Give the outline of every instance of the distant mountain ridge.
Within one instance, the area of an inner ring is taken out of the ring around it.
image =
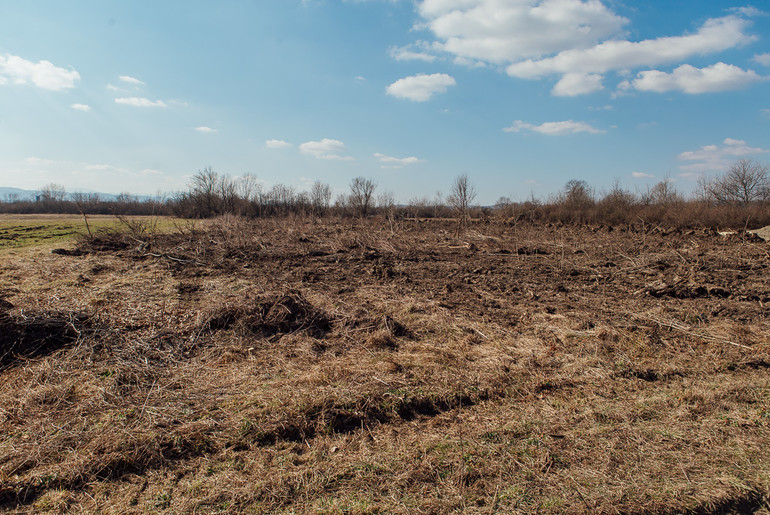
[[[8,187],[0,187],[0,200],[7,200],[9,195],[17,195],[19,200],[27,200],[34,199],[37,192],[36,190],[27,190],[18,188]]]
[[[39,193],[39,190],[32,190],[10,187],[4,187],[0,186],[0,202],[6,202],[12,199],[16,201],[25,201],[34,200]],[[86,192],[84,193],[97,195],[101,200],[110,201],[117,199],[118,195],[98,192]],[[151,196],[142,195],[131,195],[140,200],[146,200],[154,197]],[[66,199],[69,200],[72,192],[68,192]]]

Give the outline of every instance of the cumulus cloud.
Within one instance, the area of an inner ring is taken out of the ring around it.
[[[456,84],[455,79],[449,75],[441,73],[437,73],[429,75],[420,74],[403,78],[398,80],[386,88],[386,93],[398,98],[402,98],[418,102],[422,102],[430,100],[433,95],[446,92],[448,87]]]
[[[289,148],[293,146],[292,144],[283,140],[271,139],[265,141],[265,147],[273,149],[278,149]]]
[[[570,97],[587,94],[603,90],[603,76],[598,74],[568,73],[563,76],[557,83],[552,90],[552,94],[555,96]]]
[[[455,63],[469,65],[482,63],[505,67],[509,76],[526,79],[538,79],[555,75],[562,76],[551,92],[557,96],[576,96],[602,90],[602,75],[611,72],[684,63],[689,57],[706,55],[747,44],[758,39],[747,32],[752,17],[763,13],[754,8],[731,8],[729,15],[708,19],[693,32],[638,41],[626,40],[624,29],[630,20],[619,15],[599,0],[423,0],[418,3],[418,11],[424,21],[415,28],[430,30],[437,40],[431,43],[422,41],[394,49],[393,53],[403,59],[427,58],[441,52],[454,56]],[[770,60],[767,53],[756,56],[757,62],[765,63]]]
[[[706,145],[695,151],[686,151],[681,153],[677,158],[682,161],[692,161],[692,163],[680,166],[679,169],[689,172],[722,171],[728,169],[734,160],[742,157],[766,153],[770,153],[770,150],[749,146],[746,141],[730,138],[726,138],[721,145]]]
[[[348,150],[344,143],[338,140],[324,138],[320,141],[310,141],[300,144],[299,148],[302,153],[313,156],[317,159],[328,160],[350,161],[354,159],[353,157],[341,155]]]
[[[70,106],[73,109],[85,112],[87,112],[91,111],[91,109],[89,105],[77,103],[75,103]]]
[[[425,161],[416,157],[397,158],[390,156],[385,155],[380,153],[376,153],[372,155],[378,159],[381,164],[383,168],[400,168],[407,165],[419,163]]]
[[[652,178],[656,177],[652,174],[641,172],[632,172],[632,177],[637,178],[643,179],[648,178]]]
[[[212,128],[205,126],[200,126],[193,129],[196,131],[203,133],[213,133],[217,132],[217,129]]]
[[[565,50],[552,57],[541,59],[529,59],[512,64],[506,69],[509,75],[521,78],[537,78],[553,74],[578,73],[598,73],[678,62],[695,55],[701,55],[721,51],[754,41],[756,37],[744,34],[749,22],[741,17],[731,15],[725,17],[707,20],[695,34],[670,37],[663,37],[635,42],[620,40],[606,41],[590,48]]]
[[[51,62],[44,60],[35,63],[14,55],[6,54],[0,56],[0,78],[4,79],[1,83],[11,81],[16,84],[30,84],[45,89],[55,91],[70,89],[75,87],[75,82],[80,80],[79,72],[55,66]]]
[[[546,122],[540,125],[536,125],[519,120],[517,120],[509,127],[502,129],[506,132],[515,132],[530,131],[542,134],[555,136],[582,133],[586,133],[595,134],[604,133],[605,131],[596,128],[585,122],[577,122],[572,120],[552,122]]]
[[[418,6],[418,12],[425,20],[424,26],[430,29],[438,39],[437,48],[459,57],[501,64],[513,62],[529,57],[538,57],[570,48],[585,48],[618,33],[628,20],[614,13],[597,0],[521,0],[504,2],[499,0],[423,0]]]
[[[751,70],[744,70],[739,67],[720,62],[704,68],[697,68],[690,65],[683,65],[676,68],[671,73],[655,70],[649,70],[640,72],[635,80],[622,82],[618,87],[622,90],[632,88],[641,91],[662,93],[672,91],[679,91],[690,94],[698,94],[733,90],[746,87],[754,83],[765,79]]]
[[[120,81],[134,85],[145,85],[146,83],[136,78],[129,76],[126,75],[122,75],[118,77]]]
[[[159,107],[163,108],[168,107],[166,103],[160,100],[153,101],[146,98],[138,97],[124,97],[120,98],[116,98],[115,103],[137,107]]]
[[[756,54],[753,59],[756,62],[760,64],[765,66],[770,67],[770,53],[766,53],[762,54]]]

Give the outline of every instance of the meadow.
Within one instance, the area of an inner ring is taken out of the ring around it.
[[[90,235],[71,218],[0,218],[0,364],[0,509],[10,512],[169,513],[768,513],[770,494],[770,323],[770,245],[746,231],[724,236],[711,229],[665,229],[655,225],[592,226],[504,221],[473,222],[461,231],[453,221],[298,217],[252,220],[231,215],[198,222],[167,219],[95,219]]]

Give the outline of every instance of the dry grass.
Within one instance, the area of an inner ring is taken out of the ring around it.
[[[0,379],[0,502],[5,510],[20,512],[52,512],[515,513],[736,513],[767,511],[770,492],[770,390],[767,304],[770,300],[768,245],[742,236],[724,237],[704,232],[669,234],[538,227],[478,226],[457,238],[450,223],[405,223],[394,232],[374,222],[248,221],[232,217],[150,238],[111,233],[81,244],[72,256],[29,250],[3,259],[0,330],[38,342],[40,334],[50,335],[46,345],[25,354],[26,343],[14,344]]]

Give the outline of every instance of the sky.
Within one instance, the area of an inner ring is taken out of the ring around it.
[[[228,175],[254,174],[267,189],[278,182],[305,191],[318,179],[343,195],[354,176],[369,177],[400,202],[447,192],[456,176],[466,173],[478,191],[477,202],[490,205],[503,195],[515,200],[552,195],[571,179],[585,180],[600,193],[616,185],[638,192],[668,179],[682,192],[692,191],[699,177],[723,174],[738,158],[770,162],[770,4],[704,0],[353,0],[83,1],[0,0],[0,186],[35,189],[54,182],[71,191],[168,195],[186,188],[192,175],[206,167]]]

